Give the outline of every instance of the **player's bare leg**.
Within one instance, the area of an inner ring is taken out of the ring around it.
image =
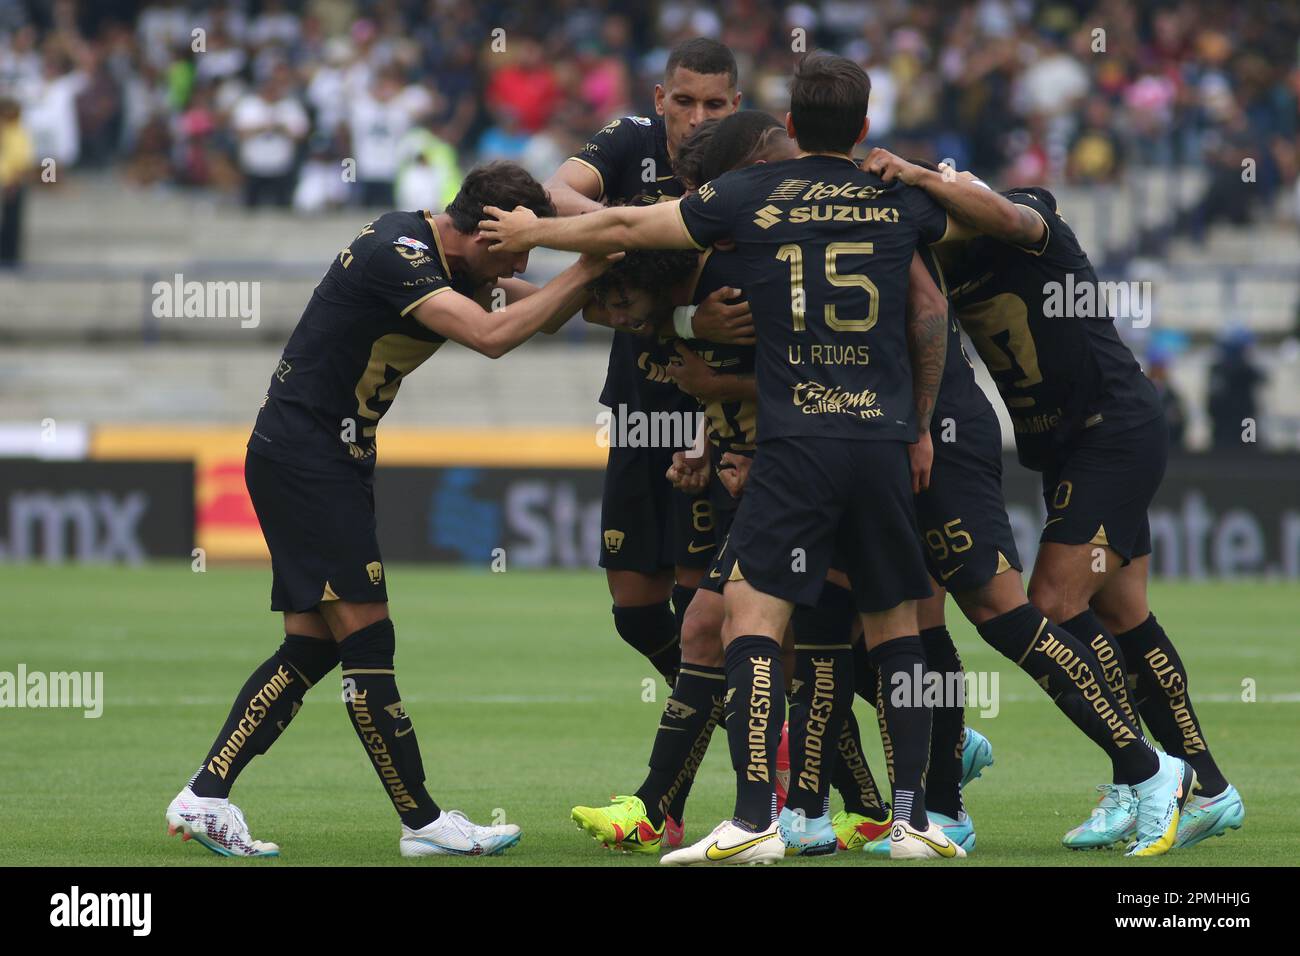
[[[1133,706],[1166,752],[1184,760],[1195,769],[1198,785],[1181,814],[1175,847],[1186,847],[1241,826],[1245,816],[1244,805],[1237,790],[1228,782],[1212,756],[1204,729],[1194,710],[1189,689],[1189,675],[1176,649],[1150,610],[1147,598],[1150,555],[1135,558],[1111,577],[1090,603],[1102,623],[1114,634],[1124,654]]]
[[[403,856],[448,855],[490,855],[507,849],[519,841],[520,831],[516,825],[476,826],[458,811],[443,811],[429,795],[424,785],[425,776],[416,735],[397,688],[394,669],[395,633],[386,602],[353,602],[341,601],[322,602],[319,611],[337,642],[343,681],[343,699],[354,728],[403,824],[398,848]]]

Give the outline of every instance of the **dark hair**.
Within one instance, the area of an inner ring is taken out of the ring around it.
[[[520,165],[507,161],[494,161],[475,167],[466,175],[456,196],[445,210],[456,230],[464,234],[473,234],[478,228],[479,222],[484,219],[484,206],[491,205],[509,211],[518,206],[524,206],[540,217],[555,217],[557,212],[545,188]]]
[[[738,80],[738,68],[734,55],[729,47],[713,39],[697,37],[682,42],[675,46],[670,53],[665,69],[665,81],[670,80],[676,68],[681,67],[696,73],[706,75],[727,74],[730,87],[734,88]]]
[[[706,148],[721,120],[711,119],[700,123],[692,133],[679,146],[673,161],[673,169],[676,176],[688,189],[696,189],[708,180],[701,177],[701,168]]]
[[[699,264],[699,253],[689,250],[639,249],[629,251],[597,278],[587,285],[587,291],[603,301],[618,293],[643,289],[657,295],[666,295],[670,288],[684,281],[694,274]]]
[[[807,152],[833,152],[849,154],[855,144],[868,108],[871,84],[867,73],[851,59],[817,51],[805,57],[796,65],[791,86],[790,114],[799,146]]]
[[[751,164],[762,157],[774,135],[785,137],[785,130],[781,123],[769,114],[759,110],[743,110],[719,120],[703,152],[698,173],[703,182],[707,182],[731,170]]]

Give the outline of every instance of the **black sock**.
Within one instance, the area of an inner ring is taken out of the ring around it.
[[[734,820],[741,826],[756,832],[766,829],[774,821],[776,810],[775,777],[776,755],[785,714],[784,678],[780,646],[773,638],[748,634],[731,642],[724,651],[727,689],[725,709],[728,742],[737,784]]]
[[[642,799],[651,822],[657,827],[663,824],[665,815],[681,821],[687,792],[707,749],[714,730],[722,718],[727,679],[723,669],[685,663],[680,669],[673,694],[665,704],[649,761],[650,771],[635,795]]]
[[[1087,609],[1060,625],[1090,649],[1101,667],[1097,672],[1108,686],[1120,708],[1135,726],[1139,726],[1137,714],[1129,697],[1129,684],[1125,669],[1124,656],[1118,642],[1104,626],[1091,608]],[[1122,783],[1117,770],[1113,782]]]
[[[680,669],[680,638],[687,610],[696,592],[696,588],[674,583],[672,594],[672,602],[676,631],[678,638],[678,666]],[[698,768],[698,759],[693,764],[688,775],[676,789],[667,809],[667,814],[680,823],[683,817],[685,805],[693,785],[695,772]],[[676,687],[678,672],[674,672],[671,682]],[[703,750],[698,756],[702,760]]]
[[[838,753],[834,767],[832,783],[843,799],[845,811],[865,816],[877,822],[883,822],[888,812],[869,767],[862,747],[858,722],[850,709],[845,718],[838,743]]]
[[[418,830],[440,816],[440,809],[425,790],[422,761],[412,723],[402,704],[396,683],[394,667],[395,635],[391,619],[384,619],[354,632],[339,643],[345,701],[350,719],[404,825]]]
[[[1203,731],[1193,708],[1188,687],[1187,671],[1171,641],[1152,613],[1140,626],[1116,636],[1126,651],[1130,671],[1136,678],[1135,702],[1140,715],[1167,753],[1185,760],[1195,769],[1203,796],[1215,796],[1227,788],[1228,782],[1212,757]]]
[[[796,659],[788,716],[790,780],[786,806],[810,819],[825,814],[846,712],[851,714],[854,690],[854,664],[851,640],[853,623],[858,614],[850,591],[827,582],[816,607],[796,607],[792,617]]]
[[[964,730],[964,668],[946,625],[922,630],[920,637],[926,658],[928,671],[940,675],[943,703],[933,709],[929,772],[926,779],[926,809],[957,820],[964,809],[961,794],[962,764],[962,745]]]
[[[635,607],[613,607],[612,611],[617,632],[626,643],[647,658],[654,667],[671,685],[675,684],[676,671],[680,663],[680,644],[676,622],[667,602]]]
[[[923,831],[928,828],[925,792],[932,719],[931,707],[924,703],[923,688],[916,685],[925,672],[925,656],[919,635],[910,635],[888,641],[869,651],[871,662],[877,670],[877,709],[893,793],[894,819],[907,819],[913,827]]]
[[[869,653],[866,648],[865,637],[854,643],[853,652],[855,687],[856,694],[868,704],[872,709],[876,709],[876,699],[878,676],[871,662]]]
[[[1021,667],[1053,700],[1061,711],[1111,758],[1116,782],[1132,784],[1147,779],[1159,768],[1157,758],[1135,723],[1126,716],[1100,674],[1100,665],[1094,653],[1069,631],[1052,624],[1033,604],[1025,604],[977,626],[977,630],[987,643]]]
[[[334,640],[322,640],[302,635],[287,635],[275,654],[256,669],[239,692],[224,725],[202,765],[188,785],[200,797],[227,797],[238,775],[255,755],[265,753],[284,731],[299,709],[307,691],[333,669],[340,659]]]

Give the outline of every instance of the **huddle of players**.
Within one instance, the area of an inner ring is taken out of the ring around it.
[[[784,141],[769,120],[747,113],[720,123],[696,151],[698,191],[686,199],[571,214],[648,189],[661,200],[684,191],[669,171],[692,127],[734,112],[739,103],[734,59],[721,45],[690,40],[670,57],[665,84],[656,91],[662,121],[638,118],[616,121],[600,133],[546,190],[514,164],[488,164],[471,172],[445,213],[391,212],[370,223],[334,258],[283,351],[249,441],[246,481],[272,556],[272,609],[284,613],[284,643],[247,678],[201,765],[166,810],[168,829],[225,857],[279,854],[279,846],[253,838],[230,789],[252,758],[268,751],[284,734],[311,688],[341,664],[348,716],[402,823],[402,855],[484,855],[502,852],[520,839],[515,825],[482,826],[440,807],[425,787],[423,761],[394,674],[395,635],[376,533],[373,475],[378,427],[404,379],[449,340],[496,358],[588,305],[591,318],[629,327],[634,298],[655,298],[682,276],[683,300],[698,304],[675,318],[691,325],[690,345],[719,366],[716,374],[678,342],[673,369],[666,343],[616,336],[610,376],[686,403],[667,381],[711,388],[715,474],[729,495],[744,488],[725,540],[706,501],[664,494],[664,450],[618,453],[606,477],[606,562],[619,632],[674,680],[642,799],[592,811],[612,825],[605,843],[678,841],[689,781],[718,720],[725,714],[738,790],[735,816],[663,862],[766,862],[835,845],[824,798],[834,762],[852,783],[844,792],[878,824],[885,808],[858,752],[846,700],[873,684],[850,636],[861,622],[889,762],[891,857],[958,856],[974,833],[960,811],[962,783],[987,762],[987,742],[961,732],[960,710],[933,719],[936,753],[930,758],[932,711],[885,692],[921,668],[960,670],[922,554],[920,516],[932,572],[984,637],[1037,679],[1071,720],[1113,757],[1114,779],[1094,814],[1065,838],[1073,846],[1106,845],[1136,833],[1134,853],[1162,852],[1241,825],[1241,798],[1218,772],[1186,695],[1186,672],[1156,619],[1149,614],[1147,506],[1163,471],[1166,444],[1152,390],[1107,321],[1043,323],[1043,282],[1070,272],[1096,278],[1048,193],[1012,192],[1009,201],[958,178],[938,175],[875,150],[864,171],[848,158],[865,134],[869,83],[860,69],[841,58],[812,56],[799,65]],[[1000,387],[1014,420],[1022,462],[1043,472],[1049,515],[1026,604],[997,483],[996,434],[959,360],[945,290]],[[791,804],[774,820],[777,739],[785,706],[782,645],[795,606],[796,664],[791,682]],[[539,243],[589,253],[541,289],[515,278]],[[678,249],[689,253],[633,259],[610,281],[610,255],[627,249]],[[682,487],[697,491],[706,478],[696,463],[673,459],[667,469]],[[1141,737],[1139,714],[1167,750],[1194,766],[1204,790],[1189,796],[1195,778],[1181,760],[1157,755]],[[926,249],[973,223],[985,237],[937,246],[943,272]],[[956,425],[955,442],[931,441],[934,423]],[[681,527],[680,549],[665,546],[666,528]],[[1099,574],[1089,566],[1099,549],[1112,567]],[[716,552],[706,575],[697,555]],[[496,289],[508,305],[489,310]]]
[[[1134,856],[1192,844],[1241,823],[1241,800],[1215,767],[1187,697],[1178,655],[1145,607],[1146,508],[1163,472],[1163,425],[1153,391],[1109,321],[1041,321],[1045,282],[1096,276],[1046,189],[1013,191],[1004,198],[947,171],[943,174],[874,150],[862,170],[847,161],[854,111],[865,135],[867,77],[849,61],[823,55],[806,58],[795,74],[791,120],[798,145],[767,115],[749,111],[712,119],[707,103],[689,126],[671,127],[675,92],[712,94],[713,113],[730,114],[738,102],[734,61],[720,44],[691,40],[675,51],[657,101],[669,121],[628,117],[606,126],[568,166],[585,165],[600,182],[591,200],[634,202],[635,213],[587,232],[564,234],[559,223],[539,224],[530,242],[600,252],[628,224],[647,237],[646,204],[691,190],[680,206],[681,232],[704,252],[634,251],[593,284],[590,317],[621,330],[611,352],[610,379],[637,369],[661,385],[682,377],[707,416],[711,455],[699,463],[679,454],[668,470],[692,520],[678,537],[693,542],[711,525],[718,552],[704,580],[679,573],[673,591],[681,642],[674,692],[666,704],[643,786],[607,808],[575,807],[573,819],[605,845],[652,853],[681,841],[681,813],[696,768],[724,711],[738,786],[736,815],[695,846],[662,857],[680,863],[767,862],[864,846],[893,856],[963,856],[975,838],[960,789],[989,762],[987,741],[962,726],[962,707],[896,704],[892,689],[921,662],[950,684],[962,665],[942,620],[946,588],[983,637],[1036,680],[1070,720],[1111,756],[1114,782],[1103,787],[1101,809],[1065,837],[1066,845],[1099,846],[1136,838]],[[1125,567],[1141,560],[1141,581],[1124,580],[1118,598],[1140,604],[1141,618],[1120,635],[1124,650],[1087,604],[1106,584],[1086,590],[1082,610],[1052,598],[1067,587],[1047,573],[1038,591],[1053,620],[1026,598],[1001,491],[1001,434],[943,302],[941,325],[933,322],[935,292],[949,300],[991,371],[1014,421],[1020,461],[1044,474],[1044,552],[1110,549]],[[783,665],[768,638],[735,635],[722,647],[730,581],[797,603],[792,623],[795,657],[792,680],[781,681]],[[761,331],[756,351],[742,339],[708,342],[696,327],[684,346],[671,340],[692,307],[746,290]],[[876,705],[893,789],[893,808],[884,803],[864,759],[851,707],[854,689]],[[614,468],[605,477],[607,569],[626,538],[615,521],[638,527],[650,541],[672,538],[661,512],[637,525],[609,505],[627,468]],[[776,732],[789,688],[789,800],[778,818],[774,801]],[[858,610],[868,615],[918,601],[909,624],[855,643]],[[1156,753],[1143,737],[1123,665],[1127,649],[1137,710],[1171,756]],[[727,546],[738,493],[752,516],[732,534],[741,545]],[[791,541],[812,545],[799,572],[775,566],[790,563]],[[832,778],[847,808],[832,821],[827,813]],[[638,409],[683,411],[682,392]],[[897,506],[900,476],[913,475],[904,515]],[[688,376],[665,367],[675,352],[695,367]],[[675,172],[650,184],[636,174],[648,167]],[[625,639],[642,650],[623,622],[616,591],[615,619]],[[670,674],[672,651],[659,644],[657,665]],[[766,401],[763,434],[756,435],[757,405]],[[812,507],[789,507],[790,495],[813,498]],[[792,288],[783,295],[767,280],[773,274]],[[825,284],[816,281],[816,258],[825,258]],[[829,148],[825,132],[839,123],[839,141]],[[871,470],[891,475],[873,491]],[[747,488],[748,456],[761,447]]]

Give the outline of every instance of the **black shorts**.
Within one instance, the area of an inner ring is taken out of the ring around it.
[[[708,490],[708,498],[711,504],[714,529],[713,533],[715,542],[720,550],[728,535],[740,503],[739,499],[732,496],[718,476],[718,470],[721,459],[721,455],[716,447],[711,446],[712,464],[711,478]]]
[[[926,548],[926,563],[932,577],[947,590],[958,593],[982,587],[995,575],[1010,569],[1023,570],[1007,514],[1002,486],[1002,438],[998,418],[990,406],[983,413],[955,424],[951,443],[936,437],[930,487],[915,497],[917,517]]]
[[[750,472],[728,540],[704,579],[706,588],[719,592],[729,580],[746,580],[759,591],[802,605],[817,605],[827,571],[834,565],[849,574],[858,611],[870,613],[888,610],[907,600],[921,600],[932,593],[915,518],[907,446],[900,442],[805,438],[782,438],[762,443]]]
[[[383,602],[388,599],[376,529],[372,475],[346,465],[321,471],[303,469],[248,451],[245,464],[246,485],[271,555],[273,577],[271,601],[272,611],[303,612],[316,608],[322,601]]]
[[[1162,416],[1140,425],[1113,431],[1106,422],[1081,430],[1067,442],[1058,459],[1042,472],[1042,488],[1048,514],[1040,541],[1071,545],[1086,544],[1109,546],[1125,563],[1151,553],[1151,537],[1147,511],[1164,476],[1168,453],[1168,428]]]
[[[691,497],[673,488],[665,475],[672,462],[673,448],[632,448],[611,446],[604,478],[601,515],[602,543],[599,565],[608,570],[625,570],[652,574],[669,567],[705,568],[716,552],[712,507],[706,492]]]

